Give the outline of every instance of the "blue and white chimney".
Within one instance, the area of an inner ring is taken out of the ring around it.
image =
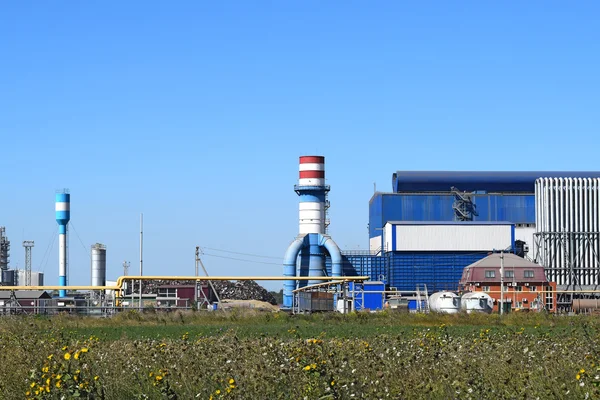
[[[66,250],[67,236],[67,228],[70,218],[70,194],[66,189],[56,194],[55,210],[56,212],[56,220],[59,226],[59,286],[67,286],[67,257]],[[66,290],[59,290],[59,297],[66,297]]]
[[[325,258],[327,254],[331,257],[332,265],[332,277],[339,277],[342,273],[342,261],[340,249],[329,236],[325,234],[326,194],[330,189],[325,183],[325,158],[321,156],[301,156],[299,160],[299,179],[295,189],[300,198],[299,205],[299,234],[289,246],[284,258],[284,276],[289,277],[299,276],[318,277],[325,277]],[[293,291],[296,287],[296,280],[291,279],[284,282],[284,291],[283,308],[290,309],[293,305]],[[299,287],[324,282],[321,280],[300,281]],[[300,253],[300,267],[297,273],[297,258]]]

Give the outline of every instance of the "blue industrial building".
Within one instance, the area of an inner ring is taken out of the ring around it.
[[[518,242],[531,246],[535,229],[535,180],[540,177],[576,177],[587,178],[600,177],[600,172],[459,172],[437,171],[399,171],[393,174],[391,193],[376,192],[369,201],[369,234],[370,254],[342,254],[343,274],[368,275],[373,280],[385,282],[387,286],[403,291],[415,290],[418,285],[426,284],[430,291],[447,290],[456,290],[464,267],[483,258],[493,251],[501,250],[516,251],[514,236],[509,248],[491,248],[478,251],[442,250],[432,247],[424,251],[410,251],[387,248],[384,233],[386,225],[392,221],[406,221],[410,223],[426,222],[483,223],[513,224]],[[429,237],[422,237],[422,241],[428,241]],[[326,265],[330,268],[328,259]]]

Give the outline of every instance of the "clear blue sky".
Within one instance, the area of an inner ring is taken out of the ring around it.
[[[16,2],[0,4],[0,220],[12,242],[12,266],[23,267],[22,239],[35,240],[32,269],[45,271],[47,284],[58,282],[58,245],[49,246],[57,225],[54,219],[54,192],[67,186],[72,194],[72,221],[85,247],[73,232],[70,239],[70,284],[89,283],[89,246],[97,241],[107,245],[108,278],[120,276],[122,260],[130,260],[133,272],[139,269],[139,212],[145,213],[145,274],[193,274],[195,245],[275,257],[262,260],[276,264],[256,264],[205,256],[206,265],[212,275],[281,275],[280,259],[297,232],[297,195],[293,192],[299,155],[320,154],[326,156],[328,182],[331,186],[331,233],[342,249],[367,249],[368,203],[376,181],[378,190],[391,191],[391,176],[396,169],[501,170],[597,170],[600,117],[600,7],[597,2],[507,2],[291,1],[171,2],[144,1]]]

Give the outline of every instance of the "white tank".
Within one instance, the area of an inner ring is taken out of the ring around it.
[[[429,298],[429,306],[431,312],[444,313],[450,313],[448,314],[458,313],[460,308],[460,299],[457,294],[451,292],[444,291],[433,293]]]
[[[493,299],[487,293],[481,292],[470,292],[463,294],[460,300],[460,308],[468,313],[475,312],[480,312],[491,313],[493,309]]]

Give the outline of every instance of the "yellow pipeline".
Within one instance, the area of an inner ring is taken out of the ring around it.
[[[290,277],[264,276],[246,277],[224,276],[214,276],[210,277],[194,276],[120,276],[117,281],[117,286],[122,289],[123,280],[171,280],[175,281],[188,280],[205,281],[209,280],[213,281],[236,280],[251,280],[274,281],[297,280],[301,281],[308,280],[316,280],[329,281],[333,279],[337,280],[342,279],[346,281],[354,281],[367,280],[371,279],[367,276],[335,277]]]
[[[214,276],[210,277],[192,276],[122,276],[117,279],[116,286],[92,286],[88,285],[70,286],[45,285],[41,286],[0,286],[0,291],[3,290],[114,290],[118,291],[122,290],[124,281],[127,280],[144,280],[142,281],[155,280],[182,281],[182,280],[203,281],[212,281],[235,280],[240,281],[253,280],[274,281],[297,280],[317,280],[330,281],[333,277],[288,277],[266,276],[245,277],[227,276]],[[353,281],[368,280],[369,276],[354,276],[350,277],[342,277],[343,281]]]

